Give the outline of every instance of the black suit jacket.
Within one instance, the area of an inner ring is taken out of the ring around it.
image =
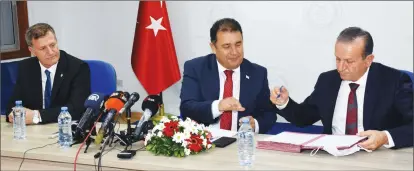
[[[364,99],[363,124],[365,130],[388,130],[393,139],[395,144],[395,148],[408,147],[413,146],[413,86],[412,81],[408,75],[398,70],[386,66],[379,63],[372,63],[368,74]],[[278,111],[278,113],[289,121],[300,127],[310,125],[320,120],[322,121],[324,128],[324,133],[328,134],[332,134],[332,121],[337,97],[340,86],[342,80],[336,70],[332,70],[321,74],[318,79],[313,91],[311,95],[306,98],[304,102],[300,104],[296,103],[293,99],[289,99],[289,102],[285,109]]]
[[[206,56],[195,58],[184,63],[184,74],[180,97],[181,99],[180,108],[181,114],[184,118],[189,117],[197,122],[209,125],[218,122],[219,117],[214,119],[212,114],[211,107],[213,101],[219,99],[220,87],[220,83],[217,62],[215,54],[210,54]],[[273,125],[276,121],[276,115],[273,110],[272,106],[269,102],[270,92],[268,84],[266,68],[251,62],[244,58],[240,68],[240,95],[239,100],[241,104],[246,110],[238,113],[238,117],[237,121],[242,117],[247,116],[251,116],[255,118],[259,125],[259,133],[266,133]]]
[[[39,110],[42,119],[42,123],[56,122],[62,106],[67,106],[73,120],[79,120],[85,109],[83,103],[91,93],[90,82],[90,71],[87,63],[79,59],[68,54],[64,51],[60,49],[60,58],[57,67],[52,89],[50,109],[43,109],[43,100],[41,76],[41,68],[37,57],[32,57],[20,61],[19,65],[17,81],[7,107],[7,114],[9,114],[14,106],[16,100],[22,100],[23,106],[33,110]],[[6,120],[8,123],[8,116]]]

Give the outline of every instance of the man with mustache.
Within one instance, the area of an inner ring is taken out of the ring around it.
[[[214,53],[204,56],[195,58],[185,62],[183,79],[180,98],[181,98],[180,110],[181,114],[184,118],[188,117],[198,122],[212,127],[234,131],[238,130],[240,119],[242,117],[250,117],[250,124],[256,133],[266,133],[276,121],[276,115],[272,110],[272,105],[269,101],[270,91],[268,86],[267,73],[266,68],[251,62],[244,58],[242,29],[240,25],[235,19],[225,18],[215,22],[210,30],[210,36],[211,40],[210,47]]]
[[[371,150],[375,150],[381,146],[394,149],[413,146],[413,86],[412,81],[408,75],[396,69],[374,62],[373,47],[373,40],[369,32],[357,27],[350,27],[343,30],[338,37],[335,46],[336,65],[337,69],[321,73],[311,95],[306,98],[305,101],[299,104],[289,97],[288,89],[276,87],[272,92],[270,99],[276,106],[279,114],[291,122],[299,126],[307,126],[321,120],[324,127],[324,134],[342,134],[368,136],[367,140],[358,144],[362,147]]]
[[[38,23],[28,28],[25,36],[26,42],[33,57],[20,61],[19,64],[17,80],[7,107],[9,115],[5,118],[7,122],[13,122],[13,118],[12,109],[15,105],[15,100],[21,100],[26,112],[26,124],[32,124],[57,122],[61,106],[67,106],[73,120],[79,120],[82,114],[85,109],[83,103],[91,93],[90,82],[90,71],[87,63],[59,49],[54,29],[49,24],[43,23]]]

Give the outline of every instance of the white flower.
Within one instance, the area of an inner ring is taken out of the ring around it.
[[[208,149],[212,147],[211,143],[210,145],[209,143],[207,146]]]
[[[153,134],[149,133],[148,133],[145,138],[144,145],[146,146],[148,141],[152,138]]]
[[[177,121],[178,119],[178,117],[174,115],[172,116],[170,116],[173,121]]]
[[[186,149],[187,148],[188,142],[184,140],[181,145],[183,147]]]
[[[186,156],[190,155],[191,151],[190,149],[186,148],[185,147],[184,152]]]
[[[203,143],[202,143],[205,148],[207,145],[207,139],[202,136],[200,137],[203,139]]]
[[[153,132],[155,132],[155,130],[163,131],[165,127],[166,126],[162,123],[157,124],[155,127],[154,125]]]
[[[185,136],[184,133],[182,133],[178,132],[173,135],[173,139],[172,140],[177,143],[182,143],[183,142],[185,137],[183,136]]]
[[[161,131],[160,130],[157,134],[158,137],[162,137],[163,136],[163,132]]]
[[[184,129],[183,135],[184,133],[184,139],[189,139],[191,136],[190,130],[188,129]]]
[[[171,121],[167,118],[169,117],[163,116],[161,120],[159,121],[162,123],[166,123]]]

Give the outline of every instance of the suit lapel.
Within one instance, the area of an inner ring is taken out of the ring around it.
[[[246,105],[248,104],[249,94],[247,93],[251,92],[247,89],[252,86],[250,86],[250,78],[249,73],[250,69],[246,59],[243,59],[243,61],[240,67],[240,83],[239,98],[239,102],[240,102],[242,106],[246,107]],[[238,119],[244,116],[244,112],[238,112]]]
[[[51,100],[51,104],[53,104],[54,99],[56,96],[58,92],[62,82],[65,77],[65,72],[67,68],[67,64],[66,55],[60,51],[60,57],[59,61],[54,78],[53,86],[52,89]]]
[[[373,112],[378,94],[379,91],[377,90],[379,85],[381,85],[382,84],[378,83],[379,78],[378,80],[377,68],[375,63],[373,63],[370,68],[367,78],[365,92],[364,101],[363,106],[364,104],[363,115],[363,123],[364,129],[369,129],[369,123],[370,123]]]
[[[33,69],[29,69],[28,75],[33,88],[33,93],[36,104],[34,105],[39,109],[43,109],[43,99],[42,78],[40,64],[38,60],[34,60],[35,62],[33,65]],[[37,72],[32,72],[32,71],[36,71]],[[36,56],[35,58],[37,58]]]
[[[215,100],[219,99],[220,87],[220,83],[218,69],[216,58],[214,54],[211,54],[208,59],[209,61],[208,65],[208,69],[204,74],[203,72],[203,76],[202,80],[205,80],[204,85],[209,85],[210,88],[207,90],[209,90],[206,95],[208,101],[209,100]]]

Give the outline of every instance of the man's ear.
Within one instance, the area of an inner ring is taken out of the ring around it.
[[[34,49],[31,47],[33,46],[29,46],[28,48],[31,53],[32,58],[34,55],[35,57],[34,53]]]
[[[216,54],[216,48],[214,43],[210,42],[210,46],[212,51],[212,53]]]
[[[364,61],[366,66],[369,67],[370,67],[373,61],[375,56],[372,54],[371,54],[367,56]]]

